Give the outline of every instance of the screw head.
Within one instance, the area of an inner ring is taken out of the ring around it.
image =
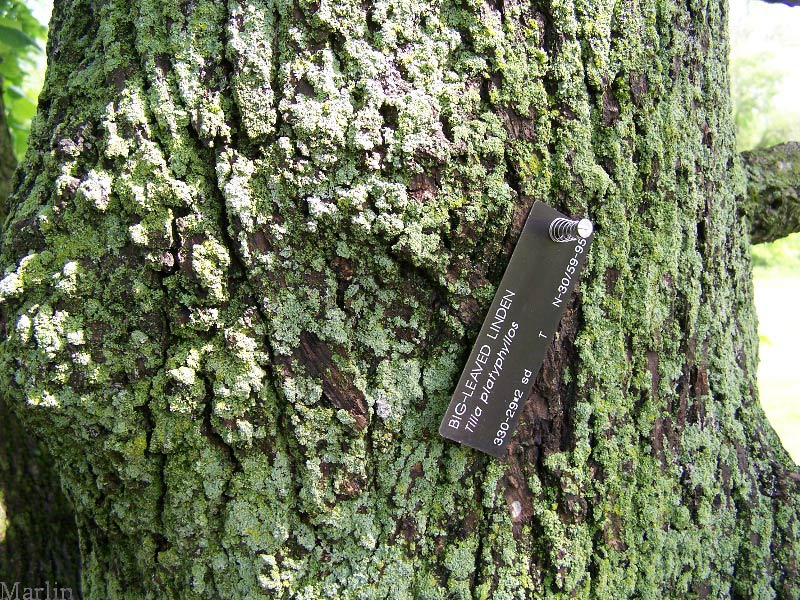
[[[583,218],[578,222],[577,229],[577,234],[582,238],[586,239],[592,234],[593,230],[593,224],[589,219]]]

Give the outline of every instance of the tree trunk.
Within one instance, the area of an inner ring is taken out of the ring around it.
[[[31,588],[49,583],[74,590],[74,597],[78,598],[80,579],[80,561],[74,517],[70,506],[61,492],[58,475],[53,469],[53,459],[31,433],[26,431],[0,394],[0,581],[8,583],[10,587],[17,581]],[[3,86],[0,78],[0,217],[5,218],[16,162],[6,121],[2,92]]]
[[[714,2],[384,2],[135,2],[74,0],[56,3],[49,43],[50,64],[29,159],[16,193],[4,243],[2,389],[29,428],[46,440],[77,513],[87,597],[518,598],[797,597],[798,473],[763,415],[756,392],[757,335],[753,304],[743,172],[735,155],[727,70],[727,4]],[[572,298],[507,456],[501,462],[439,438],[437,427],[529,208],[536,199],[596,222],[597,232],[579,290]]]

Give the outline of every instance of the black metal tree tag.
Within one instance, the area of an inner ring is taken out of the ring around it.
[[[504,454],[520,418],[522,405],[527,398],[584,264],[593,235],[593,225],[588,219],[572,220],[542,202],[535,202],[531,210],[439,429],[442,436],[498,457]]]

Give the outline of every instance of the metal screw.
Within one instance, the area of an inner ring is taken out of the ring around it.
[[[555,242],[568,242],[577,240],[579,238],[587,238],[593,233],[593,225],[591,221],[585,218],[579,220],[575,220],[564,218],[557,218],[550,224],[549,233],[551,240]]]

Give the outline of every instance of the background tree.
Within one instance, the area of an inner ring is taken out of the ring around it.
[[[769,147],[785,140],[784,133],[790,123],[775,122],[774,116],[776,111],[773,105],[773,98],[779,89],[782,79],[781,75],[763,67],[768,57],[764,54],[742,57],[731,64],[732,78],[737,84],[732,86],[733,103],[735,108],[734,115],[737,131],[737,146],[740,150]]]
[[[347,2],[76,2],[58,3],[51,26],[48,76],[3,243],[3,391],[29,429],[38,433],[58,462],[62,483],[77,512],[86,594],[91,597],[508,597],[796,596],[798,589],[797,473],[758,406],[755,378],[757,343],[752,305],[748,238],[775,223],[747,191],[734,140],[728,83],[725,3],[648,1],[619,3]],[[440,439],[435,432],[456,378],[529,208],[536,198],[596,221],[598,231],[579,293],[571,301],[508,456],[500,462]]]
[[[37,62],[40,57],[47,30],[33,15],[27,3],[21,0],[0,0],[0,77],[4,79],[3,100],[7,110],[4,116],[11,139],[12,148],[17,159],[21,159],[25,152],[30,122],[36,109],[36,101],[41,82],[41,74],[37,68]]]

